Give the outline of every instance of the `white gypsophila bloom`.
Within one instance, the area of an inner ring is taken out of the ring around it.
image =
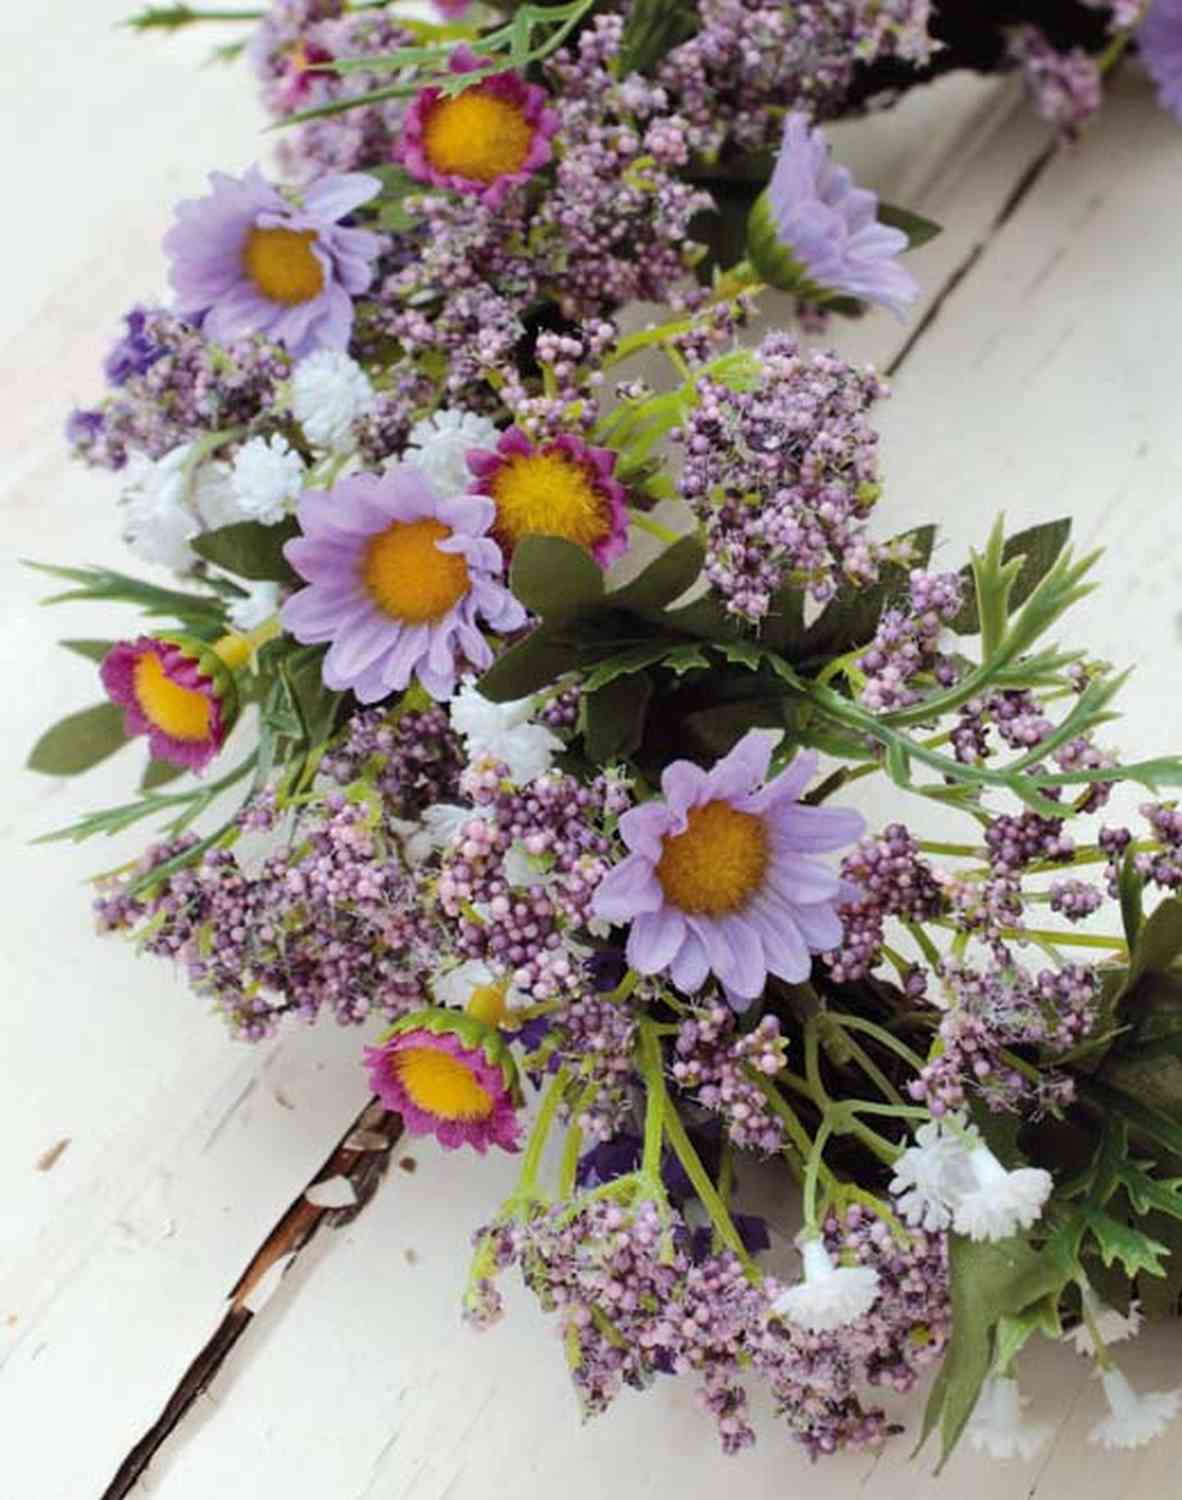
[[[494,703],[482,695],[471,678],[464,681],[449,706],[452,725],[464,740],[470,762],[485,757],[503,763],[508,769],[510,777],[518,786],[523,786],[550,769],[554,754],[563,749],[563,742],[545,726],[529,722],[535,708],[534,701],[528,698],[507,703]]]
[[[1041,1169],[1029,1167],[1007,1172],[986,1145],[980,1144],[967,1154],[967,1163],[973,1175],[973,1186],[960,1197],[955,1206],[953,1223],[956,1231],[976,1241],[1006,1239],[1021,1229],[1029,1229],[1039,1218],[1053,1187],[1052,1175]]]
[[[802,1245],[804,1280],[782,1293],[772,1304],[773,1312],[811,1332],[828,1331],[854,1322],[868,1311],[878,1298],[880,1290],[878,1273],[868,1267],[835,1267],[820,1238],[811,1238]]]
[[[916,1134],[916,1144],[906,1149],[895,1164],[895,1175],[889,1189],[896,1196],[898,1211],[908,1224],[932,1232],[945,1231],[951,1226],[958,1201],[965,1191],[975,1186],[969,1160],[969,1148],[964,1138],[966,1133],[975,1138],[976,1132],[970,1129],[959,1133],[941,1121],[931,1121],[920,1127]]]
[[[1141,1394],[1134,1391],[1123,1374],[1114,1367],[1101,1372],[1102,1383],[1109,1405],[1109,1415],[1096,1424],[1089,1433],[1089,1440],[1110,1449],[1131,1449],[1145,1445],[1161,1434],[1178,1413],[1182,1403],[1182,1389]]]
[[[499,437],[498,428],[487,418],[458,408],[441,410],[415,424],[410,433],[404,458],[423,471],[440,494],[446,497],[467,491],[472,476],[465,461],[469,449],[494,449]]]
[[[204,529],[215,529],[226,522],[223,517],[227,501],[231,498],[229,466],[219,462],[200,462],[190,475],[187,471],[193,444],[186,442],[154,462],[141,453],[131,453],[123,475],[124,539],[131,550],[144,561],[159,564],[179,572],[191,568],[197,560],[189,542]]]
[[[232,468],[232,487],[241,519],[273,525],[283,520],[292,510],[302,491],[305,471],[302,459],[282,435],[276,434],[269,438],[255,437],[244,444],[235,457]]]
[[[1082,1285],[1081,1296],[1105,1346],[1135,1337],[1143,1324],[1138,1302],[1131,1302],[1127,1316],[1102,1301],[1085,1280]],[[1082,1356],[1092,1357],[1098,1352],[1087,1320],[1082,1320],[1077,1327],[1063,1335],[1064,1339],[1072,1344],[1076,1352]]]
[[[1029,1422],[1022,1419],[1021,1410],[1028,1403],[1020,1394],[1016,1377],[993,1374],[986,1378],[966,1429],[966,1437],[974,1449],[996,1459],[1020,1458],[1027,1461],[1033,1458],[1052,1436],[1054,1429],[1051,1423]]]
[[[291,381],[293,413],[309,441],[316,447],[330,449],[348,446],[352,424],[369,411],[373,403],[373,390],[368,377],[359,364],[341,351],[322,349],[306,357],[295,366]]]
[[[260,580],[248,584],[246,596],[230,601],[227,605],[227,615],[231,624],[238,630],[244,632],[254,630],[277,612],[279,601],[279,583],[267,580]]]

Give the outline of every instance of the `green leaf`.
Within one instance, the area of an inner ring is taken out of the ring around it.
[[[952,1334],[942,1370],[928,1401],[919,1447],[938,1424],[941,1431],[942,1451],[938,1472],[948,1460],[962,1434],[993,1361],[994,1330],[1004,1316],[1019,1317],[1034,1303],[1060,1290],[1065,1280],[1058,1264],[1033,1250],[1020,1238],[978,1243],[954,1235],[950,1242]]]
[[[300,534],[300,528],[293,517],[274,525],[266,525],[252,521],[245,521],[203,533],[192,539],[190,546],[205,560],[239,577],[251,580],[293,582],[300,579],[284,557],[282,549],[285,543]]]
[[[629,756],[638,749],[643,736],[645,714],[653,692],[653,681],[647,674],[635,674],[615,679],[585,698],[583,739],[588,758],[598,766]]]
[[[1007,539],[1001,549],[1000,562],[1004,565],[1021,556],[1024,560],[1015,577],[1008,596],[1008,613],[1022,605],[1054,565],[1069,537],[1071,529],[1071,518],[1063,518],[1030,528]],[[952,630],[963,637],[980,633],[981,623],[971,564],[960,572],[965,586],[965,603],[951,623]]]
[[[686,592],[699,577],[704,563],[704,549],[696,537],[686,536],[670,546],[628,584],[608,595],[605,602],[609,606],[633,612],[639,612],[663,609]]]
[[[641,645],[601,661],[588,673],[583,685],[585,692],[594,694],[621,677],[642,672],[648,667],[662,661],[669,652],[669,642],[659,641],[650,645]]]
[[[1167,1114],[1105,1081],[1110,1074],[1118,1071],[1110,1065],[1105,1065],[1102,1077],[1078,1079],[1077,1085],[1081,1093],[1101,1109],[1119,1114],[1127,1123],[1134,1136],[1138,1135],[1154,1142],[1172,1155],[1182,1159],[1182,1126]],[[1182,1097],[1175,1092],[1173,1096],[1175,1107],[1182,1107]],[[1136,1080],[1141,1086],[1145,1087],[1145,1080],[1141,1078]]]
[[[377,206],[379,224],[382,228],[396,232],[404,232],[412,228],[418,218],[407,211],[404,200],[409,197],[423,194],[426,185],[419,179],[415,178],[399,164],[387,163],[374,167],[366,167],[367,174],[377,177],[382,183],[381,195],[370,206]]]
[[[1166,972],[1182,951],[1182,900],[1171,897],[1161,902],[1141,928],[1133,954],[1126,984],[1126,993],[1131,992],[1143,976],[1150,972]]]
[[[715,642],[715,649],[730,663],[741,665],[753,671],[758,670],[765,658],[765,650],[758,644],[749,640]]]
[[[163,760],[150,759],[143,773],[139,785],[141,791],[149,792],[175,781],[185,774],[187,767]]]
[[[616,62],[616,75],[623,80],[635,72],[646,72],[665,57],[669,51],[694,34],[695,20],[693,9],[682,0],[634,0],[629,8]]]
[[[1145,1215],[1155,1211],[1182,1220],[1182,1178],[1158,1179],[1148,1174],[1142,1165],[1132,1161],[1125,1161],[1119,1166],[1117,1175],[1138,1215]]]
[[[586,550],[564,539],[551,536],[532,535],[526,537],[515,546],[510,572],[510,588],[518,600],[528,609],[548,621],[569,619],[601,605],[604,594],[603,572]]]
[[[679,677],[697,670],[709,669],[711,664],[700,645],[688,644],[675,648],[667,653],[662,660],[662,665]]]
[[[1005,1314],[999,1320],[996,1335],[994,1358],[994,1367],[999,1371],[1008,1369],[1014,1359],[1035,1332],[1041,1332],[1050,1339],[1059,1339],[1062,1330],[1058,1312],[1058,1294],[1048,1293],[1018,1315]]]
[[[101,762],[128,742],[123,727],[123,709],[110,702],[103,702],[67,716],[41,735],[27,759],[28,768],[48,775],[69,776],[78,774]]]
[[[317,750],[327,742],[334,730],[338,709],[345,695],[324,685],[322,674],[325,649],[317,646],[306,654],[297,652],[285,659],[281,669],[291,691],[293,701],[301,723],[305,745],[309,751]]]
[[[879,200],[877,212],[878,221],[885,225],[902,230],[907,236],[909,242],[908,249],[913,250],[932,240],[943,232],[943,226],[913,211]]]
[[[557,635],[543,624],[535,629],[531,634],[505,651],[483,675],[478,682],[481,693],[492,702],[503,703],[516,701],[541,691],[578,667],[578,650],[573,643]]]
[[[57,642],[61,646],[77,655],[94,662],[101,662],[117,643],[116,641],[96,639],[67,639]]]
[[[1154,1240],[1139,1230],[1091,1205],[1084,1205],[1080,1210],[1088,1230],[1097,1244],[1103,1264],[1110,1266],[1119,1260],[1128,1275],[1133,1277],[1142,1272],[1155,1276],[1165,1276],[1165,1270],[1160,1258],[1169,1254],[1168,1247]]]
[[[71,568],[28,561],[27,565],[42,573],[74,583],[77,587],[43,599],[46,604],[76,601],[109,601],[132,604],[149,616],[169,616],[194,628],[197,633],[224,630],[225,609],[218,598],[162,588],[114,570],[93,567]]]

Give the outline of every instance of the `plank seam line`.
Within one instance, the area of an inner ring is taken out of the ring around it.
[[[229,1306],[213,1333],[189,1364],[155,1420],[126,1455],[99,1500],[125,1500],[168,1438],[177,1430],[200,1397],[204,1394],[256,1315],[249,1301],[266,1276],[284,1263],[278,1274],[284,1276],[323,1227],[340,1228],[354,1220],[372,1199],[388,1169],[392,1151],[404,1132],[402,1118],[372,1099],[349,1125],[322,1165],[278,1219],[227,1295]],[[305,1197],[308,1186],[343,1175],[356,1193],[356,1202],[345,1209],[319,1208]],[[385,1144],[374,1150],[374,1137],[385,1134]]]

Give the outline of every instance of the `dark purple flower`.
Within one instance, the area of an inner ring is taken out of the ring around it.
[[[122,387],[131,376],[144,374],[160,358],[167,352],[164,347],[156,344],[145,332],[146,313],[143,308],[135,307],[125,316],[126,332],[113,346],[104,360],[104,373],[109,384]]]

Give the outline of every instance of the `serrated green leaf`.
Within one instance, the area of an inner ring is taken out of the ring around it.
[[[1143,1166],[1132,1161],[1125,1161],[1118,1169],[1118,1177],[1137,1213],[1143,1215],[1155,1211],[1182,1220],[1182,1178],[1158,1179],[1146,1172]]]
[[[714,647],[729,663],[741,665],[753,671],[759,669],[765,657],[765,650],[753,641],[741,640],[715,642]]]
[[[244,521],[203,533],[192,539],[190,546],[205,560],[237,576],[248,580],[289,582],[302,581],[287,561],[282,550],[285,543],[300,534],[298,523],[292,517],[275,525],[265,525],[252,521]]]
[[[601,605],[604,597],[603,571],[586,550],[564,539],[551,536],[532,535],[524,538],[515,546],[510,572],[510,587],[514,595],[525,607],[549,622],[567,620]]]
[[[652,644],[638,646],[617,655],[609,657],[595,665],[585,678],[583,688],[586,693],[594,694],[621,677],[642,672],[647,668],[663,660],[669,651],[669,642],[659,641]]]
[[[1084,1205],[1080,1210],[1089,1232],[1097,1245],[1103,1263],[1110,1267],[1118,1260],[1128,1275],[1134,1277],[1142,1272],[1154,1276],[1165,1276],[1165,1269],[1161,1262],[1161,1257],[1170,1253],[1167,1246],[1151,1238],[1138,1229],[1091,1205]]]
[[[117,643],[117,641],[96,639],[66,639],[58,642],[65,649],[87,660],[100,663]]]
[[[672,649],[664,657],[661,664],[679,677],[696,670],[709,669],[711,664],[700,646],[692,643]]]
[[[588,760],[600,766],[632,754],[640,745],[643,735],[645,714],[653,692],[652,678],[642,673],[616,678],[585,698],[583,738]]]
[[[943,226],[911,210],[879,200],[877,212],[878,221],[885,225],[902,230],[908,239],[908,249],[913,250],[932,240],[943,232]]]
[[[123,727],[123,709],[108,701],[69,715],[54,725],[39,738],[27,760],[27,768],[47,775],[68,776],[79,774],[104,760],[128,742]]]
[[[1027,529],[1005,540],[1000,552],[1000,563],[1006,565],[1021,555],[1024,560],[1014,579],[1008,595],[1008,608],[1010,613],[1025,602],[1054,565],[1071,535],[1071,518],[1063,518]],[[951,623],[951,629],[962,637],[980,633],[981,623],[971,564],[960,572],[965,588],[965,603]]]

